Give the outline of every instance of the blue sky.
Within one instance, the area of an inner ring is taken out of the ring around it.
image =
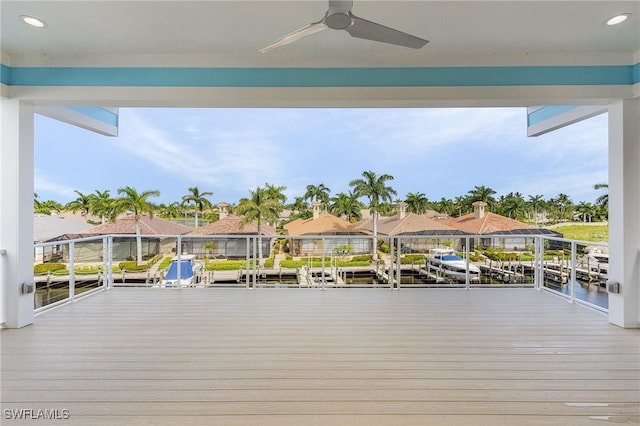
[[[526,110],[522,108],[389,109],[143,109],[120,109],[120,136],[115,138],[103,136],[40,116],[35,117],[35,190],[41,200],[53,199],[65,203],[76,198],[75,189],[84,193],[107,190],[116,197],[118,188],[129,185],[140,191],[155,189],[162,193],[154,202],[178,202],[191,186],[214,193],[210,201],[235,203],[252,189],[266,183],[286,186],[288,201],[304,194],[307,185],[321,183],[330,188],[332,195],[350,190],[348,183],[367,170],[396,177],[390,184],[402,199],[409,192],[422,192],[433,201],[464,195],[476,185],[491,187],[500,195],[515,192],[549,198],[565,192],[574,202],[585,201],[592,202],[602,193],[593,189],[594,184],[607,181],[607,118],[604,114],[536,138],[526,138]]]

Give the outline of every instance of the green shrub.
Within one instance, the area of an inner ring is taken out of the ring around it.
[[[337,263],[338,267],[347,267],[364,266],[368,266],[372,263],[369,261],[355,261],[351,260],[353,261],[338,261]]]
[[[389,245],[384,243],[382,244],[380,244],[380,251],[382,251],[384,253],[389,253],[390,251]]]
[[[246,260],[222,260],[218,261],[213,261],[209,263],[205,266],[205,270],[214,270],[212,271],[219,270],[219,271],[226,270],[235,270],[242,269],[246,268]],[[253,268],[255,261],[251,259],[250,264],[250,268]]]
[[[280,266],[284,268],[299,268],[305,266],[309,266],[309,262],[308,259],[303,259],[299,260],[284,260],[280,262]],[[350,261],[342,260],[337,261],[337,266],[340,267],[365,266],[368,266],[372,263],[368,259],[366,260],[352,260]],[[311,267],[318,268],[322,267],[322,260],[316,260],[311,262]],[[332,267],[331,266],[330,262],[325,261],[324,267],[326,268]]]
[[[264,266],[267,268],[272,268],[274,264],[274,258],[270,257],[272,258],[268,258],[264,263]]]
[[[506,252],[502,249],[489,249],[485,251],[484,255],[490,259],[496,261],[515,261],[518,257],[518,253]]]
[[[482,261],[484,258],[484,256],[482,254],[478,253],[470,253],[470,255],[469,257],[471,261],[476,262]]]
[[[49,272],[53,273],[53,272],[62,270],[66,270],[66,265],[58,263],[45,263],[41,264],[34,265],[34,275],[44,275],[49,273]]]
[[[86,275],[97,274],[101,272],[102,272],[102,265],[83,265],[79,266],[75,266],[75,273],[78,275]]]
[[[424,264],[425,262],[424,256],[420,254],[412,254],[410,255],[406,255],[402,257],[401,258],[401,264]]]
[[[172,259],[171,257],[165,257],[162,261],[158,266],[158,269],[165,269],[169,267],[171,263]]]
[[[372,256],[370,255],[356,255],[358,256],[353,256],[351,259],[352,262],[372,262]]]
[[[125,262],[119,262],[118,266],[120,270],[125,270],[129,272],[134,272],[145,271],[148,269],[148,265],[144,264],[138,265],[136,261],[127,261]]]
[[[518,256],[518,260],[521,261],[530,261],[535,259],[535,256],[531,254],[525,253],[523,253]]]
[[[152,257],[147,261],[147,265],[150,266],[156,263],[161,259],[162,259],[162,254],[158,254]]]

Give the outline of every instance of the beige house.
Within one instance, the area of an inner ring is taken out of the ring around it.
[[[443,238],[454,235],[460,235],[464,233],[434,218],[441,216],[438,212],[430,211],[420,215],[413,213],[407,211],[407,203],[400,201],[397,205],[397,214],[389,217],[379,217],[377,225],[378,238],[388,241],[389,237],[401,237],[404,235],[413,235],[417,234],[439,236],[436,238],[401,238],[402,251],[406,253],[416,252],[423,253],[442,244]],[[366,219],[356,225],[361,229],[371,233],[373,232],[373,223],[372,219]]]
[[[477,201],[472,204],[474,209],[472,213],[456,218],[445,219],[440,221],[442,223],[458,230],[465,234],[470,234],[479,236],[479,238],[472,240],[470,249],[476,245],[480,245],[484,247],[491,247],[502,248],[506,250],[523,250],[529,245],[534,243],[534,235],[562,235],[546,229],[538,228],[533,226],[486,210],[487,203],[481,201]],[[493,235],[501,235],[500,238]]]
[[[313,202],[313,217],[308,219],[297,219],[283,226],[288,236],[293,236],[288,240],[291,256],[313,256],[330,255],[336,247],[345,246],[351,247],[351,254],[366,254],[371,252],[372,238],[362,238],[367,232],[348,222],[329,213],[321,211],[319,202]],[[314,238],[303,238],[306,236],[314,236]],[[322,235],[330,237],[322,239]],[[298,235],[302,238],[294,238]]]
[[[184,247],[191,253],[201,257],[228,258],[245,258],[247,254],[247,237],[253,237],[258,235],[258,221],[242,224],[244,217],[228,212],[229,204],[225,202],[218,203],[219,211],[219,220],[191,231],[188,235],[209,235],[213,238],[186,239]],[[269,237],[261,239],[263,257],[268,257],[270,253],[271,242],[276,235],[276,229],[268,224],[260,224],[260,235]],[[249,251],[253,241],[249,241]]]
[[[165,235],[184,235],[191,231],[191,227],[160,218],[143,215],[139,218],[140,232],[142,236],[142,259],[148,259],[159,254],[167,254],[175,253],[176,245],[176,238],[164,238]],[[86,229],[72,235],[66,235],[60,239],[80,238],[104,235],[122,235],[122,237],[113,237],[113,261],[134,260],[136,257],[136,241],[134,237],[136,233],[135,217],[131,215],[119,217],[115,222],[109,222]],[[84,242],[75,244],[75,255],[77,260],[92,262],[101,260],[103,247],[103,242],[98,240],[94,242]]]

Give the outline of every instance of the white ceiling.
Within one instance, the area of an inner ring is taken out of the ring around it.
[[[99,56],[134,65],[161,64],[170,57],[186,65],[229,66],[417,66],[507,64],[582,64],[631,63],[640,50],[640,1],[355,1],[352,11],[355,15],[431,40],[424,48],[417,50],[352,38],[344,31],[327,30],[265,54],[257,50],[272,41],[304,25],[321,19],[327,7],[327,1],[52,1],[1,0],[1,45],[4,63],[33,65],[81,62],[90,56],[94,64],[100,64]],[[608,17],[625,12],[632,13],[632,19],[614,28],[602,24]],[[19,15],[33,15],[47,22],[44,29],[31,28],[18,19]]]

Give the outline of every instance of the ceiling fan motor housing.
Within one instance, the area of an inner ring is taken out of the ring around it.
[[[349,27],[353,24],[353,20],[349,12],[338,12],[331,14],[327,14],[325,21],[325,25],[330,28],[337,30],[341,30],[345,29]]]

